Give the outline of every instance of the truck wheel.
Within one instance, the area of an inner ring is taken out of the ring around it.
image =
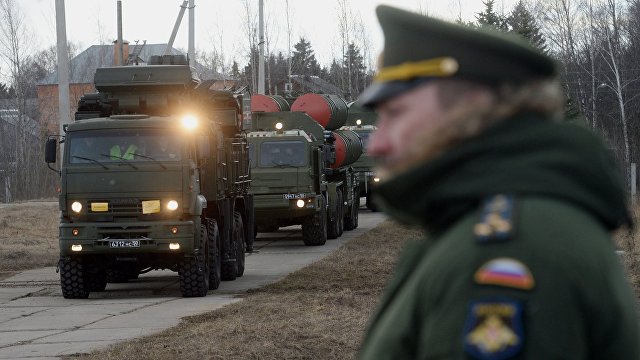
[[[90,292],[85,283],[85,276],[83,266],[80,260],[72,259],[61,259],[59,265],[61,286],[63,297],[69,299],[84,299],[88,298]]]
[[[234,227],[233,229],[234,224],[232,223],[231,235],[232,237],[231,241],[229,242],[231,247],[230,251],[224,250],[224,253],[229,253],[234,254],[233,261],[222,261],[221,272],[221,281],[232,281],[236,279],[237,275],[237,267],[236,263],[237,259],[237,251],[236,249],[237,245],[233,237]],[[235,215],[233,221],[235,224]]]
[[[373,199],[371,192],[370,191],[367,195],[366,200],[366,207],[373,212],[377,212],[378,210],[378,208],[374,202]]]
[[[219,232],[216,220],[210,218],[207,222],[208,228],[208,239],[209,243],[208,247],[209,261],[209,290],[214,290],[219,287],[221,280],[221,265],[222,261],[221,252],[219,244]]]
[[[319,206],[321,210],[312,215],[304,218],[302,224],[302,231],[304,244],[308,246],[316,246],[325,245],[327,238],[327,210],[324,196],[320,196]]]
[[[183,297],[199,297],[206,296],[209,286],[209,266],[207,257],[208,249],[208,237],[205,225],[201,225],[200,238],[199,236],[200,250],[196,256],[190,257],[185,257],[179,268],[179,275],[180,289]]]
[[[234,222],[233,237],[236,244],[236,257],[237,273],[237,277],[242,277],[244,273],[245,269],[245,251],[246,243],[244,233],[243,219],[240,213],[236,211],[234,214]]]
[[[343,195],[342,191],[338,191],[338,214],[339,212],[338,219],[338,237],[339,237],[343,234],[344,230],[344,202]]]
[[[340,236],[339,225],[340,227],[340,222],[339,215],[340,217],[339,207],[340,209],[339,200],[339,190],[336,196],[336,200],[334,204],[334,207],[330,209],[328,213],[327,238],[330,239],[335,239]]]
[[[349,208],[349,215],[345,218],[345,222],[344,229],[348,231],[355,230],[358,226],[358,218],[359,212],[358,208],[358,204],[356,201],[359,199],[355,195],[359,193],[359,189],[354,189],[354,199],[352,204]]]

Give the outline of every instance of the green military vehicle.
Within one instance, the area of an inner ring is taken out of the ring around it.
[[[184,297],[205,296],[208,290],[217,288],[221,280],[232,280],[244,274],[245,251],[253,248],[253,197],[250,193],[248,143],[243,133],[242,94],[210,90],[195,79],[184,56],[151,57],[149,65],[105,68],[98,69],[95,75],[96,94],[87,94],[81,98],[75,122],[67,126],[63,137],[64,151],[60,172],[61,186],[59,205],[61,211],[59,268],[63,297],[68,298],[87,298],[91,292],[104,291],[108,282],[124,282],[150,270],[169,269],[178,272],[181,292]],[[46,147],[46,162],[56,162],[57,139],[50,138]]]
[[[279,227],[301,224],[304,244],[311,246],[325,244],[326,240],[340,237],[344,230],[353,230],[358,226],[359,190],[358,174],[349,166],[362,154],[362,142],[355,132],[342,130],[328,131],[340,127],[346,119],[346,104],[343,100],[314,94],[307,94],[299,98],[291,105],[293,110],[299,107],[300,111],[289,111],[288,103],[278,97],[254,96],[252,100],[253,131],[248,134],[251,156],[252,186],[251,190],[254,195],[257,231],[266,232],[276,231]],[[344,119],[336,119],[336,109],[330,116],[319,121],[315,118],[318,114],[309,108],[311,103],[335,103],[339,105],[342,100]],[[276,106],[263,106],[265,99],[274,99]],[[299,101],[307,101],[303,106]]]
[[[377,115],[374,111],[358,106],[355,101],[349,104],[349,111],[346,125],[341,129],[351,130],[357,133],[361,138],[364,146],[364,150],[362,155],[352,166],[359,176],[360,182],[360,197],[366,197],[366,207],[374,212],[378,210],[372,199],[373,192],[372,190],[379,181],[379,179],[376,175],[375,170],[375,163],[373,157],[369,156],[366,150],[369,137],[376,129]]]

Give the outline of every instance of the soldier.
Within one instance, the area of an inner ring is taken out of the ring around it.
[[[561,121],[564,103],[554,61],[518,38],[444,22],[382,5],[376,11],[386,39],[380,69],[371,86],[360,96],[360,103],[376,110],[379,115],[378,129],[369,140],[368,153],[379,158],[380,185],[376,190],[378,203],[396,220],[425,227],[428,238],[410,243],[401,256],[397,271],[383,295],[378,309],[372,318],[359,356],[365,359],[640,359],[638,321],[634,300],[615,251],[609,232],[629,222],[622,182],[614,163],[598,138],[585,129]]]

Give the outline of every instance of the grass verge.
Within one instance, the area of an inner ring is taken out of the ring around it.
[[[55,265],[59,257],[58,240],[59,211],[57,202],[29,202],[6,205],[0,205],[0,278],[9,276],[11,272]]]
[[[155,335],[118,344],[104,351],[68,358],[93,359],[253,359],[341,359],[354,357],[363,335],[366,323],[378,300],[379,296],[393,269],[393,265],[405,240],[419,237],[421,233],[417,230],[405,228],[388,221],[348,243],[325,258],[291,274],[281,281],[248,293],[243,301],[226,306],[219,310],[187,318],[179,325]]]

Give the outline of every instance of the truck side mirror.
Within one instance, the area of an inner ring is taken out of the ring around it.
[[[210,157],[210,146],[209,137],[207,136],[198,136],[197,145],[198,155],[199,159],[205,159]]]
[[[49,138],[46,142],[45,149],[45,162],[49,164],[54,163],[56,162],[57,154],[57,139],[53,138]]]

